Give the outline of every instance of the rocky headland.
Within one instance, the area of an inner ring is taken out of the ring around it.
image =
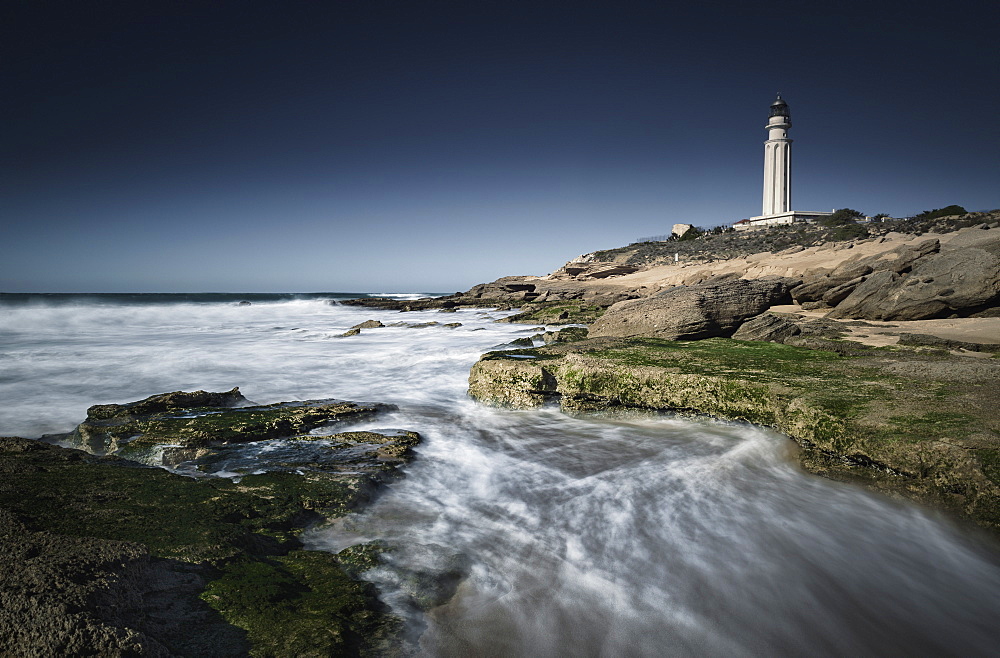
[[[470,300],[521,309],[505,321],[587,324],[587,335],[538,334],[545,346],[485,354],[470,373],[470,395],[486,403],[524,408],[554,402],[571,411],[620,406],[706,415],[777,428],[798,443],[801,464],[812,472],[953,511],[992,531],[1000,530],[1000,419],[994,403],[1000,380],[1000,211],[925,221],[869,225],[864,236],[836,240],[821,227],[795,225],[739,234],[707,235],[691,241],[633,245],[579,257],[546,277],[505,277],[436,303],[464,304]],[[748,254],[761,244],[782,248]]]

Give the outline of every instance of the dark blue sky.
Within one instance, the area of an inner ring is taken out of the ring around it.
[[[956,203],[971,209],[1000,208],[1000,56],[996,2],[827,3],[643,2],[296,2],[51,2],[22,0],[3,3],[2,75],[0,291],[453,291],[506,274],[545,274],[579,253],[626,244],[641,236],[667,233],[675,221],[711,226],[759,214],[766,110],[778,90],[789,101],[793,121],[793,206],[804,211],[847,207],[899,216]]]

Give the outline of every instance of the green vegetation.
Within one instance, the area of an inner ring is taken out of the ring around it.
[[[821,226],[828,227],[833,227],[842,226],[855,223],[858,220],[863,218],[864,214],[856,210],[848,208],[837,209],[832,215],[823,219],[818,222]]]
[[[551,302],[528,302],[522,305],[521,312],[498,321],[505,322],[535,324],[590,324],[597,320],[605,311],[607,307],[589,304],[577,300],[561,301]]]
[[[347,417],[371,413],[375,409],[343,402],[309,401],[227,409],[208,407],[153,409],[144,415],[136,415],[134,407],[129,405],[106,405],[91,408],[86,421],[67,437],[70,442],[98,453],[117,453],[133,459],[155,463],[156,447],[166,445],[192,448],[286,437],[305,432]]]
[[[0,490],[0,508],[12,512],[30,531],[141,543],[152,556],[195,564],[210,582],[201,596],[229,622],[247,631],[255,656],[383,655],[399,629],[400,621],[386,612],[370,584],[355,580],[359,574],[377,564],[382,547],[375,545],[353,547],[335,556],[326,553],[300,550],[299,532],[319,519],[345,514],[357,492],[358,477],[339,479],[316,474],[272,473],[248,476],[237,482],[215,478],[193,479],[111,457],[100,457],[22,439],[0,439],[0,469],[5,475]]]
[[[233,625],[246,630],[253,647],[250,655],[284,657],[374,654],[387,650],[401,623],[397,618],[387,616],[380,611],[374,586],[353,579],[345,573],[338,556],[322,552],[297,550],[268,560],[245,559],[231,562],[223,568],[221,577],[211,582],[202,595],[203,599]]]
[[[962,215],[966,214],[967,212],[961,205],[950,205],[943,208],[924,211],[918,214],[913,217],[914,220],[929,220],[947,216]]]

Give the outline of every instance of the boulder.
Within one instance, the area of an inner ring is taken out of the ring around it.
[[[1000,314],[1000,240],[982,246],[950,250],[923,258],[915,262],[909,274],[899,274],[890,270],[874,272],[828,315],[832,318],[857,318],[873,320],[916,320],[960,316]]]
[[[385,326],[383,323],[377,320],[371,320],[371,319],[355,325],[351,329],[355,329],[380,328]]]
[[[642,337],[654,337],[668,339],[699,339],[720,336],[731,336],[744,321],[762,313],[773,305],[789,302],[789,282],[780,278],[748,280],[740,279],[671,288],[650,297],[616,303],[591,327],[589,336]]]
[[[738,340],[773,342],[781,342],[785,339],[800,334],[800,328],[794,323],[786,319],[770,313],[763,313],[744,322],[731,338]]]

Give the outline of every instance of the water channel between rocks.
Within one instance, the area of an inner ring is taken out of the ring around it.
[[[396,546],[384,566],[368,574],[399,613],[407,617],[422,654],[443,655],[993,655],[1000,639],[1000,562],[996,542],[928,510],[804,473],[794,463],[794,443],[776,433],[743,425],[632,412],[570,416],[553,409],[514,411],[486,408],[466,398],[467,371],[481,352],[526,334],[522,325],[497,324],[483,311],[388,313],[301,300],[238,306],[231,303],[115,304],[90,301],[5,308],[0,316],[0,434],[34,435],[71,429],[91,404],[128,401],[171,390],[227,390],[236,384],[255,403],[326,397],[397,404],[398,410],[341,430],[395,427],[419,431],[425,439],[404,480],[394,483],[366,511],[306,535],[309,547],[335,549],[377,538]],[[455,597],[424,614],[409,603],[443,573],[454,575]],[[384,327],[337,339],[346,328],[370,317],[389,322],[462,322],[462,327]]]

